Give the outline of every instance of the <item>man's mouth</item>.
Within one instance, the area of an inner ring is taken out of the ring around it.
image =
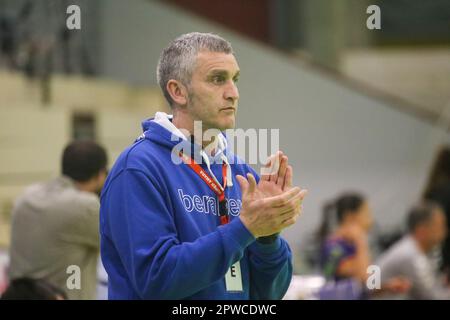
[[[228,107],[220,109],[220,111],[232,111],[230,110],[234,111],[237,110],[233,107]]]

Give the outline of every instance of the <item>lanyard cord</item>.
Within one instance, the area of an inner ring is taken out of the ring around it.
[[[180,151],[179,154],[184,163],[190,167],[209,187],[217,196],[219,201],[219,215],[221,226],[229,222],[229,218],[228,211],[227,202],[225,198],[225,191],[227,184],[227,170],[225,162],[222,166],[223,186],[216,182],[216,180],[209,175],[204,169],[191,158]]]

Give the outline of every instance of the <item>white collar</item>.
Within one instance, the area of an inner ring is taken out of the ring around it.
[[[180,138],[187,141],[189,139],[172,123],[173,115],[169,115],[164,112],[156,112],[155,116],[153,120],[167,130],[172,133],[172,137]],[[215,154],[213,158],[216,159],[220,156],[221,160],[227,165],[227,176],[229,177],[227,180],[227,186],[233,186],[231,175],[231,167],[225,154],[225,151],[227,147],[227,141],[224,135],[221,133],[216,140],[214,146]],[[211,170],[210,165],[210,160],[208,154],[202,149],[200,153],[207,166],[209,171],[214,178],[215,177]]]
[[[163,127],[167,130],[172,133],[173,136],[180,138],[184,140],[188,140],[186,136],[173,124],[171,120],[173,117],[173,115],[168,115],[167,113],[163,112],[156,112],[155,116],[153,120],[153,121],[157,123]]]

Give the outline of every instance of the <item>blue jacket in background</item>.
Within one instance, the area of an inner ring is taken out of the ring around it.
[[[291,251],[286,241],[280,237],[270,244],[259,243],[239,220],[241,201],[241,189],[235,177],[238,173],[244,177],[250,171],[257,179],[257,174],[252,169],[227,151],[227,158],[234,157],[231,165],[233,186],[226,189],[231,223],[221,226],[217,214],[217,197],[187,164],[173,164],[171,150],[180,141],[172,141],[170,132],[156,122],[149,120],[143,123],[144,135],[120,155],[109,174],[101,195],[100,225],[102,261],[108,274],[109,299],[281,299],[289,286],[292,274]],[[225,275],[230,266],[240,260],[243,288],[243,292],[226,292]],[[222,164],[211,164],[211,169],[218,180],[222,182]]]

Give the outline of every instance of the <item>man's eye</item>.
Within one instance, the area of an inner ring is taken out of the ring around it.
[[[238,77],[234,78],[233,77],[233,82],[236,83],[240,80],[239,79]]]
[[[221,84],[225,82],[225,78],[221,76],[217,76],[213,77],[213,83],[217,84]]]

